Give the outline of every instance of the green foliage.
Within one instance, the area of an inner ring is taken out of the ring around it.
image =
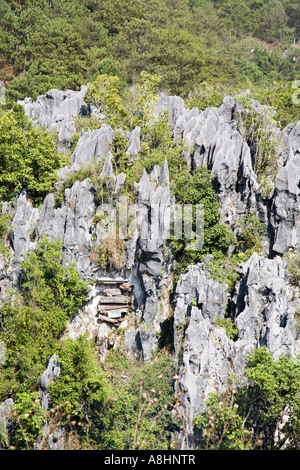
[[[2,379],[0,385],[0,397],[14,396],[19,390],[22,383],[28,390],[34,390],[43,371],[48,357],[53,354],[57,341],[64,329],[68,319],[82,304],[86,300],[87,285],[80,277],[74,265],[70,264],[64,265],[60,242],[51,242],[44,238],[35,252],[29,253],[22,266],[23,270],[23,277],[21,289],[18,294],[13,293],[10,299],[2,303],[0,310],[2,329],[0,337],[5,343],[7,354],[6,364],[0,365]]]
[[[114,156],[113,164],[117,173],[125,172],[126,178],[123,189],[123,193],[132,198],[134,182],[139,181],[144,169],[149,173],[153,168],[155,164],[161,166],[167,159],[169,171],[170,184],[173,189],[182,170],[187,168],[187,163],[183,156],[185,146],[182,139],[173,139],[170,125],[168,117],[164,112],[155,120],[151,120],[144,123],[140,122],[141,126],[141,147],[133,162],[130,162],[130,157],[126,152],[128,145],[128,138],[117,135],[112,145],[112,152]]]
[[[260,253],[262,249],[262,238],[265,233],[265,228],[256,214],[251,215],[247,215],[239,220],[238,224],[240,231],[238,238],[238,242],[236,246],[236,251],[247,252],[251,254],[255,251]]]
[[[265,232],[265,228],[260,221],[257,215],[255,214],[246,216],[238,221],[238,230],[239,232],[236,238],[236,242],[233,253],[229,256],[225,255],[220,252],[214,252],[213,259],[205,262],[206,267],[209,271],[212,277],[220,282],[228,285],[229,291],[232,291],[240,277],[236,270],[239,264],[248,260],[254,252],[261,254],[262,250],[262,237]]]
[[[102,365],[98,361],[95,349],[86,337],[80,337],[76,340],[66,339],[59,348],[58,352],[61,369],[61,373],[57,381],[51,385],[51,397],[53,410],[60,408],[60,423],[68,427],[68,422],[73,421],[73,429],[77,430],[81,448],[105,450],[110,449],[122,450],[135,449],[167,449],[173,427],[171,410],[173,401],[173,390],[172,385],[173,365],[170,356],[163,354],[150,362],[142,364],[130,359],[117,350],[112,350]]]
[[[88,178],[89,178],[96,187],[99,182],[99,176],[102,170],[103,165],[102,161],[98,162],[94,161],[88,165],[85,165],[78,169],[76,172],[68,174],[65,179],[59,190],[55,194],[55,199],[56,207],[60,207],[63,201],[65,190],[70,188],[74,185],[76,181],[83,181]]]
[[[10,221],[10,217],[9,214],[5,213],[0,216],[0,238],[1,240],[4,238],[8,231]]]
[[[230,450],[248,450],[257,449],[268,450],[299,449],[300,425],[299,421],[300,399],[299,389],[300,381],[300,366],[299,357],[288,356],[282,356],[275,360],[265,346],[257,349],[247,356],[244,375],[235,390],[230,383],[227,391],[221,396],[213,393],[207,403],[207,412],[196,417],[194,423],[196,427],[202,434],[200,448]]]
[[[133,119],[132,126],[138,125],[142,127],[151,125],[155,117],[153,114],[153,106],[157,99],[157,93],[161,79],[161,77],[157,75],[152,75],[144,71],[142,71],[139,76],[136,86],[136,96],[134,104],[135,112],[133,112]]]
[[[276,137],[272,128],[276,123],[273,109],[267,107],[263,110],[257,110],[250,96],[239,99],[244,107],[241,112],[237,114],[238,129],[244,139],[248,144],[250,148],[254,170],[257,176],[259,182],[263,177],[270,176],[273,180],[277,174],[278,166],[279,146],[280,142]]]
[[[12,444],[14,444],[17,450],[30,450],[37,441],[41,430],[41,426],[46,422],[45,412],[41,407],[39,398],[37,392],[23,392],[25,391],[17,393],[15,404],[10,413],[15,430]]]
[[[126,116],[126,111],[122,105],[122,100],[120,94],[120,81],[118,77],[110,76],[106,74],[98,76],[94,82],[88,86],[87,92],[85,96],[85,100],[87,104],[92,105],[99,109],[106,116],[109,123],[114,127],[120,127]]]
[[[187,250],[186,248],[188,241],[184,235],[181,240],[172,239],[171,245],[179,264],[180,271],[189,264],[194,264],[200,261],[207,254],[225,254],[230,246],[235,240],[235,236],[225,224],[220,223],[220,216],[219,205],[216,194],[211,183],[210,173],[206,168],[202,167],[192,174],[187,171],[181,171],[176,183],[174,190],[176,201],[181,204],[203,205],[204,211],[204,242],[201,250]],[[195,231],[195,220],[191,222]]]
[[[7,432],[3,421],[0,421],[0,449],[2,450],[8,447],[9,445],[9,440]]]
[[[112,351],[109,356],[105,365],[106,375],[111,385],[111,394],[109,398],[110,407],[106,415],[102,417],[102,425],[98,432],[98,438],[103,449],[126,450],[130,449],[143,450],[168,449],[170,439],[174,426],[172,415],[173,397],[172,379],[174,371],[171,357],[163,352],[153,360],[143,364],[130,360],[125,361],[118,351]],[[125,375],[129,379],[121,379]]]
[[[214,321],[215,325],[225,329],[227,336],[232,340],[234,340],[236,338],[238,331],[237,327],[235,327],[231,319],[227,318],[222,318],[224,319],[217,319]]]
[[[61,424],[66,424],[70,418],[68,415],[71,415],[71,419],[82,423],[81,435],[87,434],[91,432],[90,425],[95,426],[98,419],[98,415],[104,413],[107,388],[105,384],[103,372],[97,360],[94,347],[88,339],[84,336],[80,336],[77,340],[67,339],[57,348],[57,353],[59,360],[61,371],[59,378],[51,385],[50,393],[53,407],[60,405],[62,411]]]
[[[253,86],[251,87],[251,91],[253,98],[258,100],[262,104],[269,106],[274,110],[274,118],[280,128],[284,128],[289,124],[295,123],[298,121],[299,113],[299,105],[297,101],[293,102],[293,96],[297,95],[297,88],[292,80],[287,81],[273,81],[270,85],[265,87]]]
[[[28,300],[32,299],[38,306],[46,306],[49,300],[63,310],[67,319],[77,308],[81,306],[86,297],[87,284],[81,278],[74,264],[63,264],[62,241],[53,242],[42,238],[36,251],[27,255],[27,260],[24,261],[22,265],[24,272],[22,287],[23,294]]]
[[[26,189],[36,203],[40,203],[47,193],[51,191],[56,180],[56,170],[62,166],[63,160],[57,151],[55,139],[46,129],[36,127],[25,117],[23,108],[19,105],[15,105],[14,109],[9,111],[0,110],[0,199],[8,201],[15,197],[22,189]]]
[[[262,438],[262,449],[266,450],[295,449],[299,448],[300,430],[299,414],[300,406],[300,366],[299,357],[291,357],[281,356],[278,360],[274,360],[270,352],[265,348],[259,348],[249,355],[246,364],[245,375],[249,384],[246,389],[241,389],[239,399],[241,406],[241,413],[247,417],[246,425],[254,430],[254,439]],[[279,428],[280,430],[277,438],[277,432]]]
[[[287,264],[289,274],[290,282],[292,285],[299,286],[300,284],[300,255],[298,251],[288,251],[284,254],[283,258]]]
[[[208,81],[204,81],[199,87],[194,89],[189,93],[185,102],[185,106],[191,109],[195,107],[199,108],[200,110],[204,110],[209,107],[218,107],[222,105],[223,100],[225,95],[234,95],[238,90],[232,86],[220,83],[214,81],[211,83]]]
[[[210,394],[210,398],[206,401],[206,412],[201,415],[197,415],[194,421],[195,428],[202,431],[202,443],[198,448],[208,450],[251,450],[250,433],[245,429],[243,420],[238,411],[238,404],[235,398],[234,390],[231,389],[221,397],[216,394]]]

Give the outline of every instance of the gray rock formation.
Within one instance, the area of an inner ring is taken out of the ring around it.
[[[146,172],[144,171],[140,181],[136,186],[137,196],[137,218],[142,221],[137,225],[140,227],[137,243],[137,251],[139,255],[134,283],[137,303],[141,311],[141,326],[139,329],[139,341],[140,339],[144,359],[149,359],[157,342],[157,334],[160,330],[160,324],[163,320],[160,310],[160,303],[163,285],[162,278],[162,273],[164,266],[164,244],[170,231],[171,205],[171,200],[169,184],[168,166],[166,160],[159,171],[157,182],[155,185],[155,167],[152,173],[152,185]]]
[[[19,196],[17,200],[15,214],[12,222],[10,238],[12,253],[10,264],[8,269],[8,273],[12,278],[13,286],[18,286],[21,264],[27,252],[32,250],[35,246],[31,239],[33,236],[39,216],[39,210],[33,207],[31,202],[27,195],[25,189]]]
[[[299,296],[298,287],[291,286],[286,265],[282,258],[268,259],[254,253],[249,260],[239,267],[240,280],[232,299],[228,298],[226,286],[210,278],[209,274],[202,265],[190,266],[180,278],[176,290],[174,321],[175,350],[179,368],[178,391],[187,390],[183,399],[188,429],[188,433],[192,434],[193,418],[205,410],[205,403],[210,392],[221,393],[226,390],[229,377],[233,372],[242,377],[246,356],[257,348],[266,346],[276,360],[282,355],[296,355],[300,350],[300,339],[296,331],[295,314],[299,307]],[[224,329],[215,324],[215,318],[225,318],[230,309],[233,322],[239,330],[236,341],[229,339]],[[182,448],[189,448],[190,444],[189,440],[182,440]]]
[[[31,98],[25,98],[25,100],[17,102],[24,107],[25,114],[40,125],[44,126],[58,133],[59,142],[62,143],[69,140],[76,131],[75,125],[73,119],[78,117],[81,112],[84,113],[86,106],[84,102],[84,98],[87,88],[86,86],[82,86],[79,91],[68,90],[64,92],[56,89],[49,90],[45,95],[40,95],[35,102],[32,102]]]
[[[38,391],[41,402],[41,407],[46,411],[48,410],[50,402],[50,398],[49,385],[56,380],[57,380],[60,374],[60,366],[58,358],[55,353],[49,360],[46,368],[42,375],[39,383],[39,387]]]
[[[220,204],[222,219],[233,231],[237,231],[239,218],[257,212],[266,229],[265,257],[254,253],[249,260],[238,267],[240,278],[233,293],[228,291],[228,286],[212,278],[203,263],[189,267],[179,280],[174,298],[174,346],[179,378],[176,384],[177,390],[182,392],[182,404],[186,413],[188,433],[192,434],[192,423],[196,414],[204,411],[209,392],[223,392],[231,373],[242,375],[246,356],[257,347],[266,346],[276,359],[281,355],[296,355],[299,351],[300,343],[295,322],[296,313],[299,309],[299,288],[291,285],[286,264],[282,256],[289,248],[300,250],[300,124],[282,131],[271,127],[282,147],[278,159],[278,173],[270,194],[264,194],[253,168],[251,150],[238,130],[235,117],[238,105],[234,98],[226,97],[219,108],[187,109],[180,97],[160,94],[155,113],[167,112],[175,139],[184,139],[188,147],[185,157],[193,171],[204,164],[210,169]],[[40,238],[44,236],[54,240],[62,239],[65,253],[65,262],[75,262],[82,277],[94,282],[87,305],[74,315],[67,328],[67,335],[72,337],[85,332],[95,338],[101,350],[101,357],[105,357],[105,344],[121,346],[131,354],[140,354],[144,360],[150,359],[157,346],[163,323],[169,314],[164,295],[170,284],[172,264],[165,249],[174,202],[170,194],[168,167],[166,160],[162,167],[154,166],[150,173],[143,171],[140,181],[135,183],[136,201],[133,224],[126,245],[126,260],[121,269],[101,269],[91,256],[103,239],[103,227],[92,220],[102,209],[95,201],[95,189],[90,179],[79,181],[65,191],[62,207],[55,206],[55,193],[47,195],[40,210],[33,208],[24,191],[17,200],[11,234],[12,255],[9,268],[14,284],[18,284],[20,264],[27,251],[33,249]],[[94,162],[103,162],[99,178],[107,177],[114,181],[113,193],[115,202],[126,177],[125,173],[114,175],[111,147],[117,131],[104,123],[100,129],[82,132],[68,165],[59,172],[60,185],[68,174]],[[82,110],[85,88],[78,92],[63,93],[53,90],[33,103],[29,99],[22,102],[27,115],[38,122],[59,131],[60,141],[68,140],[73,131],[72,121]],[[127,278],[133,287],[134,298],[132,311],[122,324],[122,335],[117,336],[115,325],[96,320],[97,277],[106,276]],[[47,390],[48,383],[59,372],[53,357],[40,383],[43,405],[47,409],[49,397]],[[140,128],[136,127],[127,137],[131,163],[137,157],[140,150]],[[239,331],[235,340],[229,338],[223,328],[216,324],[216,320],[230,317]],[[190,442],[182,440],[181,448],[189,448]],[[258,103],[254,103],[258,112],[265,110]]]
[[[131,157],[131,161],[133,161],[140,150],[140,144],[141,146],[140,138],[140,134],[141,128],[137,125],[134,130],[130,133],[129,134],[129,146],[127,150],[127,152]]]
[[[10,418],[10,411],[11,413],[13,406],[14,408],[14,402],[10,397],[0,404],[0,435],[2,435],[2,439],[0,439],[0,450],[3,449],[7,448],[7,444],[10,445],[13,432],[13,426],[12,422]]]
[[[108,124],[103,124],[99,129],[93,130],[81,131],[80,137],[78,141],[75,149],[70,159],[70,164],[59,171],[58,175],[60,179],[65,179],[66,174],[75,172],[81,168],[95,162],[96,163],[105,162],[109,154],[110,149],[110,145],[114,137],[114,132]]]
[[[244,356],[257,347],[266,346],[276,360],[281,355],[296,355],[299,351],[300,344],[297,336],[294,318],[296,312],[299,307],[299,287],[292,286],[289,281],[289,274],[285,261],[279,256],[273,259],[264,258],[254,253],[249,260],[241,265],[239,269],[241,279],[237,286],[236,293],[233,298],[233,316],[239,332],[235,346],[237,354],[236,358],[242,354]]]
[[[38,238],[46,237],[52,240],[62,240],[66,256],[66,261],[76,263],[79,271],[84,277],[90,274],[90,262],[89,255],[91,247],[91,238],[90,227],[92,218],[96,210],[94,199],[94,190],[91,180],[87,179],[82,182],[76,181],[72,188],[65,190],[64,202],[61,208],[56,208],[54,194],[49,194],[45,199],[41,210],[37,228]]]

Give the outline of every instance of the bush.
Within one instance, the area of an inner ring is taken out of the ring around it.
[[[0,339],[4,341],[6,348],[6,363],[0,366],[2,379],[0,385],[0,400],[14,395],[20,390],[21,384],[29,391],[34,390],[45,367],[46,361],[54,352],[58,339],[66,326],[68,319],[82,304],[86,298],[87,285],[80,277],[74,265],[63,265],[62,242],[53,242],[43,239],[35,252],[29,253],[22,266],[23,270],[23,280],[19,294],[13,293],[10,299],[2,304],[0,310],[0,315],[2,322],[2,328]]]
[[[172,239],[171,246],[177,259],[180,271],[189,264],[194,264],[201,261],[206,254],[225,254],[231,244],[235,242],[235,236],[225,224],[220,223],[221,213],[220,215],[219,205],[216,194],[211,183],[210,173],[206,168],[202,167],[193,174],[187,171],[182,171],[179,176],[174,189],[175,198],[177,203],[182,204],[203,205],[204,209],[204,241],[202,249],[198,250],[187,250],[186,247],[189,242],[184,236],[181,240]],[[194,231],[196,228],[196,222],[193,216],[192,225]]]
[[[133,360],[124,361],[123,355],[116,350],[112,350],[109,355],[104,365],[107,379],[110,383],[111,394],[109,398],[110,405],[107,414],[102,416],[101,425],[98,429],[98,440],[102,449],[126,450],[130,449],[141,450],[159,450],[168,449],[170,440],[175,428],[172,411],[174,401],[172,379],[174,372],[172,357],[164,352],[151,361],[142,364]]]
[[[0,200],[8,201],[13,199],[22,189],[26,189],[36,204],[41,203],[46,195],[53,190],[53,185],[57,178],[56,172],[64,163],[62,156],[57,152],[55,138],[45,128],[37,128],[27,119],[21,106],[15,105],[13,110],[8,111],[0,110]]]
[[[282,356],[275,360],[265,346],[257,349],[246,357],[246,366],[243,375],[233,389],[233,382],[228,383],[228,389],[221,395],[212,393],[206,404],[207,412],[196,417],[194,423],[196,428],[202,436],[200,445],[200,449],[227,450],[247,450],[258,449],[267,450],[298,449],[300,440],[300,424],[299,420],[300,402],[299,388],[300,384],[300,357]]]

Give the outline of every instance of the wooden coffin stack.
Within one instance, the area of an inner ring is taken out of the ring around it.
[[[116,324],[121,322],[131,306],[132,292],[132,286],[128,281],[105,278],[97,280],[97,290],[99,293],[99,301],[97,309],[97,315],[98,319],[110,323]]]

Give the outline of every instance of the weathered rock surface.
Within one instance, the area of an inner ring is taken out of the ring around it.
[[[295,355],[299,350],[300,344],[297,336],[294,318],[296,312],[299,307],[299,291],[298,287],[290,285],[287,266],[284,260],[278,256],[273,259],[264,258],[254,253],[248,261],[240,266],[239,271],[241,278],[235,295],[233,299],[233,316],[239,332],[238,339],[235,344],[237,355],[245,355],[255,348],[266,346],[276,360],[281,355]]]
[[[56,352],[49,360],[46,368],[42,375],[39,383],[39,387],[38,391],[41,402],[41,407],[47,412],[50,402],[50,397],[49,386],[56,380],[57,380],[60,374],[60,366],[58,358]]]
[[[40,95],[35,102],[32,102],[31,98],[25,98],[25,100],[17,102],[24,107],[25,114],[41,125],[58,132],[59,143],[63,143],[69,140],[76,131],[75,125],[73,119],[86,112],[86,104],[83,102],[87,87],[83,85],[79,91],[68,90],[64,92],[56,89],[49,90],[45,95]]]
[[[13,406],[14,408],[14,401],[10,398],[9,398],[0,404],[0,420],[1,432],[4,433],[6,439],[7,437],[8,445],[11,441],[11,440],[13,433],[13,426],[12,422],[10,418],[10,411],[11,413]],[[0,450],[6,448],[5,439],[3,443],[2,442],[2,446],[0,442]]]
[[[8,270],[8,274],[12,277],[13,286],[18,286],[21,266],[21,262],[23,261],[25,256],[28,251],[32,251],[36,245],[30,239],[35,237],[33,236],[39,216],[39,210],[33,207],[31,202],[27,195],[26,191],[24,189],[17,200],[15,214],[12,222],[11,229],[10,240],[12,251],[12,256]]]
[[[287,160],[284,166],[280,169],[275,182],[274,202],[271,217],[271,222],[274,233],[274,242],[272,249],[274,253],[282,255],[287,249],[292,248],[299,250],[300,246],[300,202],[299,198],[300,192],[300,153],[297,149],[293,155],[292,151],[290,156]],[[292,141],[291,148],[296,144]],[[299,147],[300,145],[300,137],[299,139]]]
[[[246,355],[259,346],[267,346],[275,358],[299,352],[300,343],[295,322],[295,315],[299,308],[299,289],[290,284],[286,265],[281,256],[290,248],[300,250],[300,129],[299,124],[281,131],[273,129],[283,148],[279,160],[279,168],[272,193],[265,195],[254,171],[251,150],[237,129],[235,115],[237,104],[234,98],[226,97],[219,108],[197,109],[186,109],[182,98],[160,94],[156,114],[167,110],[175,138],[184,139],[188,147],[185,157],[193,170],[205,164],[210,170],[220,203],[222,219],[235,232],[239,218],[257,212],[266,229],[265,257],[255,254],[239,268],[240,277],[233,294],[228,292],[228,286],[213,279],[202,264],[189,267],[179,280],[174,301],[174,350],[179,372],[178,389],[188,391],[183,395],[190,433],[194,416],[203,411],[209,393],[223,390],[231,373],[242,374]],[[14,286],[18,284],[21,262],[28,250],[33,250],[39,239],[44,236],[54,240],[62,239],[65,253],[65,262],[75,262],[82,277],[94,281],[87,304],[73,316],[68,325],[67,334],[72,337],[84,332],[97,339],[103,358],[107,347],[121,346],[130,354],[140,354],[144,360],[150,359],[157,346],[161,328],[169,313],[165,294],[170,285],[172,265],[165,248],[174,201],[171,197],[167,161],[161,167],[155,166],[149,174],[144,170],[140,180],[133,185],[136,192],[135,221],[130,236],[126,241],[126,259],[121,269],[102,269],[92,255],[102,241],[103,228],[92,220],[100,210],[95,200],[95,189],[90,179],[78,181],[70,188],[66,189],[61,207],[56,207],[55,193],[47,195],[41,209],[33,208],[25,192],[20,195],[16,203],[10,239],[12,254],[8,271],[13,280]],[[28,116],[40,123],[58,131],[61,144],[69,139],[74,131],[72,119],[84,112],[84,87],[78,92],[60,92],[53,90],[33,103],[27,99],[22,103]],[[114,175],[111,147],[117,131],[104,123],[99,130],[82,131],[69,163],[59,174],[60,185],[68,174],[94,162],[103,162],[100,178],[110,177],[114,182],[114,196],[118,193],[126,178],[125,174]],[[133,287],[133,310],[122,324],[122,335],[114,335],[115,325],[99,321],[96,317],[98,293],[95,287],[97,277],[104,276],[127,278]],[[48,407],[47,383],[59,372],[52,357],[41,383],[43,406]],[[128,154],[133,162],[140,150],[140,127],[128,134]],[[234,341],[228,337],[224,328],[217,326],[215,320],[230,317],[239,331]],[[189,445],[182,441],[182,449]]]
[[[105,162],[109,154],[110,149],[110,145],[114,138],[114,132],[109,124],[103,124],[99,129],[93,130],[81,131],[80,137],[78,141],[75,149],[70,159],[70,165],[60,170],[58,174],[60,179],[65,179],[66,174],[75,172],[83,166],[87,166],[94,162],[96,163]]]
[[[299,296],[298,287],[291,286],[286,265],[282,258],[268,259],[254,253],[248,261],[240,266],[239,271],[241,277],[234,294],[228,305],[227,287],[210,278],[209,274],[202,265],[190,266],[184,275],[181,275],[176,291],[174,318],[175,351],[179,366],[178,390],[187,389],[183,403],[186,409],[189,432],[192,433],[192,422],[196,415],[204,411],[209,392],[225,392],[230,374],[235,373],[241,377],[244,369],[245,357],[259,347],[266,346],[276,360],[281,355],[296,355],[300,350],[300,339],[297,333],[295,322],[295,313],[299,307]],[[228,309],[238,330],[238,335],[235,341],[229,339],[224,329],[215,325],[214,320],[228,315]],[[187,442],[183,441],[182,446],[188,446]]]

